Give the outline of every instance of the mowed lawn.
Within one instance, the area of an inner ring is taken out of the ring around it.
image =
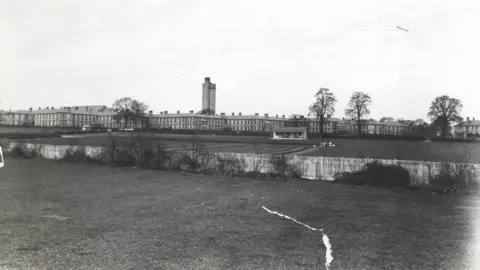
[[[302,181],[288,182],[259,181],[246,178],[229,179],[209,176],[191,176],[130,168],[117,168],[84,164],[60,164],[54,161],[38,160],[19,160],[6,158],[6,167],[0,169],[0,269],[46,268],[51,269],[324,269],[325,250],[320,233],[311,231],[292,222],[264,212],[262,205],[293,217],[314,227],[323,228],[331,241],[334,260],[330,269],[480,269],[472,264],[479,252],[476,232],[479,202],[472,197],[416,194],[368,188],[342,186],[324,182]]]
[[[268,139],[261,137],[223,136],[198,135],[199,140],[208,151],[219,152],[228,152],[249,153],[265,149],[270,152],[298,155],[311,156],[346,157],[356,158],[363,157],[385,159],[410,160],[469,163],[480,164],[480,143],[464,142],[431,142],[391,140],[380,140],[326,139],[334,143],[337,147],[319,147],[319,140],[307,142],[288,142],[281,144],[277,141],[268,143]],[[30,142],[47,144],[68,145],[74,144],[95,146],[110,145],[110,140],[107,134],[93,135],[83,138],[55,138],[31,140]],[[178,150],[187,148],[192,144],[191,136],[167,134],[155,134],[154,143],[163,144],[166,148]],[[119,136],[122,141],[127,142],[132,134],[124,133]],[[177,140],[171,139],[178,135]]]

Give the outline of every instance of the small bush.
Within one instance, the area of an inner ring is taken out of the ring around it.
[[[117,149],[116,150],[113,154],[113,159],[112,157],[113,162],[115,165],[124,166],[134,166],[139,164],[140,159],[138,154],[135,150],[135,149],[129,146],[125,146]]]
[[[216,156],[217,166],[217,173],[224,175],[227,175],[231,177],[244,174],[245,163],[245,159],[238,157],[237,157],[236,153],[230,153],[220,156]]]
[[[142,166],[149,169],[161,170],[165,170],[167,166],[167,164],[171,157],[170,153],[166,151],[163,147],[161,147],[159,143],[154,150],[151,145],[150,143],[147,148],[143,149],[143,153]]]
[[[270,176],[274,179],[281,176],[284,180],[293,179],[300,179],[302,176],[302,172],[300,168],[299,168],[297,164],[292,163],[292,157],[285,154],[278,154],[274,153],[270,155],[268,162],[273,170],[270,172]]]
[[[287,167],[286,174],[288,179],[301,179],[302,177],[302,171],[300,167],[296,164],[290,164],[292,163],[288,164],[287,163]]]
[[[202,170],[202,166],[205,167],[208,154],[208,152],[204,149],[203,145],[200,144],[198,140],[194,140],[191,145],[192,146],[188,147],[186,151],[181,152],[181,158],[180,160],[181,164],[179,165],[186,165],[191,169],[196,171],[199,172]]]
[[[85,162],[90,159],[88,157],[86,154],[86,150],[85,147],[80,147],[70,146],[65,152],[61,160],[69,162]]]
[[[27,147],[27,145],[23,143],[18,143],[20,144],[16,144],[9,152],[9,155],[16,158],[22,158],[29,159],[34,158],[39,156],[39,153],[35,150],[37,149]]]
[[[477,180],[477,175],[475,169],[472,165],[466,164],[454,164],[442,163],[438,174],[430,177],[429,181],[431,187],[439,192],[446,193],[464,193],[477,192],[479,188],[479,184]]]
[[[401,166],[395,165],[386,165],[381,163],[377,161],[373,161],[368,163],[361,169],[355,172],[337,174],[335,177],[335,182],[344,184],[357,185],[367,185],[377,187],[386,187],[390,188],[395,187],[403,187],[405,188],[410,186],[410,176],[407,170]]]

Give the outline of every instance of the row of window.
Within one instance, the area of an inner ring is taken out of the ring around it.
[[[97,116],[95,115],[90,115],[76,114],[72,115],[62,114],[36,114],[35,116],[34,114],[34,119],[40,120],[51,119],[65,119],[67,118],[85,120],[93,120],[97,118]],[[72,117],[67,117],[70,116]]]

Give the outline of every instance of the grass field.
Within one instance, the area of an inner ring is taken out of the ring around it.
[[[197,137],[209,151],[226,152],[251,152],[255,149],[266,149],[273,152],[311,156],[352,157],[357,158],[362,156],[372,158],[376,158],[406,160],[417,160],[434,161],[480,163],[480,143],[462,142],[438,142],[398,141],[341,139],[336,139],[328,140],[333,142],[337,146],[328,148],[313,147],[314,144],[318,146],[319,140],[290,142],[273,141],[265,138],[252,137],[199,135]],[[91,135],[85,138],[71,139],[54,138],[33,140],[32,142],[50,144],[77,144],[97,146],[105,145],[109,145],[109,137],[105,134],[100,135]],[[186,147],[193,137],[189,135],[179,135],[157,134],[154,137],[167,148],[174,149],[181,149]],[[122,140],[128,140],[130,134],[121,134]]]
[[[72,165],[43,160],[18,160],[6,158],[6,167],[0,169],[0,247],[0,268],[5,269],[139,269],[324,269],[324,250],[321,235],[291,222],[269,214],[261,209],[262,205],[291,216],[314,227],[324,228],[332,245],[334,260],[330,269],[476,269],[472,263],[479,251],[474,228],[479,228],[478,217],[480,202],[472,197],[415,194],[361,187],[352,187],[312,181],[284,182],[259,181],[246,178],[229,180],[222,178],[183,175],[129,168],[125,169],[83,164]]]

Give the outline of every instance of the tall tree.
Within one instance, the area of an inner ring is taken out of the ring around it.
[[[325,117],[334,113],[335,109],[334,107],[337,100],[334,94],[327,88],[320,88],[315,96],[316,100],[309,108],[309,115],[312,115],[319,119],[320,129],[320,134],[323,134],[323,129],[325,121]]]
[[[463,106],[460,100],[455,98],[452,98],[446,95],[436,97],[434,101],[432,101],[428,115],[432,119],[432,124],[434,123],[440,127],[441,131],[441,135],[444,139],[449,131],[450,124],[453,122],[461,122],[463,118],[459,115]]]
[[[129,97],[124,97],[115,101],[112,106],[117,113],[115,117],[117,123],[123,121],[123,127],[126,128],[128,123],[132,123],[132,127],[137,127],[140,120],[142,129],[145,125],[146,119],[145,112],[148,108],[148,106],[142,102],[136,100]]]
[[[358,138],[360,138],[361,132],[361,119],[369,115],[370,113],[369,107],[372,103],[371,98],[368,94],[361,92],[354,92],[351,97],[346,110],[345,111],[346,116],[351,118],[351,119],[356,121],[358,132]]]
[[[394,118],[390,117],[382,117],[380,120],[380,122],[390,122],[396,120]]]

